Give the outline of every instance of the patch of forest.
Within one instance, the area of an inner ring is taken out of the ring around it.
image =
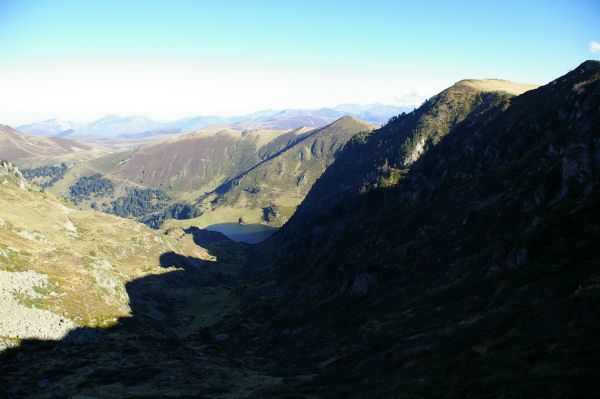
[[[70,198],[75,204],[79,204],[84,200],[88,200],[94,197],[111,196],[114,192],[114,185],[111,180],[104,178],[98,173],[90,176],[84,176],[78,179],[74,184],[70,186]]]
[[[126,195],[118,198],[111,202],[106,212],[123,217],[137,219],[152,213],[160,211],[167,207],[171,198],[163,190],[132,188],[128,188]]]
[[[63,178],[65,173],[68,168],[67,164],[63,162],[59,165],[46,166],[36,167],[38,168],[21,169],[21,174],[27,179],[39,185],[43,188],[47,188],[52,186],[55,182]]]
[[[149,189],[129,188],[126,195],[118,198],[111,202],[107,208],[106,212],[119,216],[138,220],[152,228],[156,229],[160,227],[165,220],[170,218],[179,219],[186,219],[195,217],[200,215],[199,210],[192,205],[184,203],[171,203],[172,198],[163,191],[159,189]]]
[[[172,198],[161,189],[139,188],[128,187],[124,195],[109,202],[104,202],[100,206],[94,202],[90,203],[91,207],[114,215],[139,221],[154,229],[159,228],[166,219],[186,219],[198,217],[201,213],[195,206],[185,203],[173,202]],[[111,180],[103,177],[98,173],[93,175],[81,177],[70,188],[70,198],[76,205],[86,200],[103,197],[111,197],[114,193],[114,185]]]
[[[162,211],[140,220],[143,223],[154,229],[158,229],[166,219],[189,219],[194,218],[203,214],[196,207],[190,204],[182,203],[175,203]]]

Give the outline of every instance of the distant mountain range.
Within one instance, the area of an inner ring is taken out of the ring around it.
[[[145,116],[132,116],[122,117],[114,115],[109,115],[90,123],[81,124],[54,119],[23,125],[15,128],[20,131],[31,134],[62,137],[99,136],[130,138],[139,138],[162,134],[177,134],[183,132],[189,132],[205,128],[227,128],[235,130],[246,130],[257,129],[278,130],[295,129],[301,127],[319,127],[327,125],[344,116],[349,115],[376,125],[384,124],[392,117],[412,109],[412,107],[400,107],[376,103],[370,105],[344,104],[331,108],[307,109],[263,110],[251,114],[227,117],[211,116],[199,116],[168,122],[161,122],[155,121]]]

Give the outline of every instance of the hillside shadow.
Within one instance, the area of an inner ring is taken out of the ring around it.
[[[38,397],[59,398],[76,397],[75,394],[95,398],[118,397],[202,397],[203,392],[229,392],[237,382],[230,382],[230,374],[241,365],[239,357],[234,362],[222,354],[226,344],[221,331],[211,331],[209,327],[194,327],[194,318],[202,314],[181,313],[204,296],[234,291],[235,279],[231,274],[215,273],[215,266],[205,268],[210,262],[169,252],[160,255],[160,265],[165,268],[178,267],[161,274],[148,276],[126,283],[126,289],[130,299],[131,316],[119,318],[115,325],[105,328],[82,327],[71,331],[60,341],[24,339],[19,346],[0,353],[0,397],[13,398]],[[209,308],[215,318],[224,317],[233,309],[217,304],[214,311]],[[219,298],[215,296],[208,304],[215,303]],[[227,268],[220,262],[221,269]]]
[[[251,245],[243,242],[237,242],[232,240],[220,232],[207,230],[196,227],[191,227],[183,231],[186,233],[192,235],[194,243],[199,246],[208,250],[210,254],[216,257],[216,266],[223,264],[240,266],[245,265]]]

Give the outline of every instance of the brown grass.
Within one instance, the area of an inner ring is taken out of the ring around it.
[[[513,82],[504,80],[494,79],[483,79],[479,80],[463,80],[459,82],[467,86],[483,91],[501,91],[516,95],[519,95],[527,91],[535,89],[539,87],[539,85],[524,83]]]

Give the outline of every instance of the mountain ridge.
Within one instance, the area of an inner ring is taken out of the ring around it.
[[[325,172],[325,178],[330,174],[337,173],[330,183],[322,186],[328,193],[321,192],[321,186],[315,187],[308,196],[319,195],[325,198],[324,203],[333,204],[340,194],[349,190],[356,194],[374,187],[394,185],[412,163],[416,161],[428,148],[436,144],[448,133],[452,126],[463,121],[471,112],[475,111],[486,101],[500,101],[511,94],[504,92],[489,92],[465,84],[461,81],[429,99],[417,110],[391,119],[386,126],[368,135],[354,137],[347,145],[341,159],[332,165],[333,169]],[[314,207],[307,206],[306,214],[298,218],[306,217],[306,222],[315,215],[317,208],[322,209],[330,205],[319,204]],[[353,154],[353,148],[361,148],[365,142],[369,149],[367,154]],[[398,136],[398,131],[407,132]]]
[[[294,212],[314,182],[333,161],[340,150],[353,135],[373,130],[375,126],[351,116],[345,116],[324,127],[309,131],[305,134],[295,137],[284,146],[269,154],[258,163],[198,198],[197,202],[206,214],[219,212],[219,208],[245,208],[244,214],[253,209],[255,214],[260,215],[258,221],[278,226],[283,224]],[[229,222],[236,222],[239,218],[233,217]],[[238,217],[245,220],[249,217],[242,215]]]
[[[453,93],[435,96],[413,113],[401,116],[382,128],[346,147],[314,187],[288,223],[258,247],[254,268],[273,278],[276,287],[267,299],[244,310],[271,325],[298,333],[270,353],[288,365],[294,350],[299,360],[291,366],[300,368],[323,359],[331,359],[310,386],[325,397],[340,397],[350,392],[361,397],[418,397],[509,396],[592,396],[599,347],[593,343],[600,326],[592,311],[600,298],[596,244],[599,237],[600,216],[598,212],[600,163],[599,147],[600,62],[588,61],[561,78],[518,96],[500,93],[453,92],[470,99],[467,115],[437,134],[426,134],[433,144],[407,165],[404,157],[420,145],[422,133],[413,119],[436,114],[439,101]],[[363,155],[367,160],[344,192],[332,189],[343,173],[354,173],[342,167]],[[360,185],[390,179],[380,165],[409,168],[385,184]],[[395,158],[381,156],[380,149],[391,147]],[[270,334],[266,329],[257,328],[252,334]],[[454,106],[442,112],[451,117]],[[301,348],[311,347],[312,351],[304,354]]]
[[[116,153],[75,165],[65,170],[53,167],[42,170],[25,170],[29,174],[39,175],[57,171],[57,176],[37,180],[54,193],[70,198],[82,209],[99,209],[122,216],[130,216],[157,229],[165,219],[174,218],[169,224],[186,227],[243,221],[247,223],[266,223],[276,227],[284,223],[304,196],[316,178],[322,173],[341,147],[355,132],[373,130],[374,126],[347,115],[322,129],[302,128],[281,131],[261,130],[240,131],[229,129],[201,130],[172,137],[164,141],[147,145],[130,152]],[[285,152],[300,145],[299,154],[285,156]],[[275,187],[265,183],[275,175],[277,181],[270,181]],[[249,173],[253,184],[247,188]],[[270,208],[271,216],[267,216],[265,208]]]
[[[538,85],[526,83],[521,83],[498,79],[464,79],[456,83],[465,85],[484,91],[502,91],[510,94],[517,95],[523,94],[524,92],[541,87]]]

